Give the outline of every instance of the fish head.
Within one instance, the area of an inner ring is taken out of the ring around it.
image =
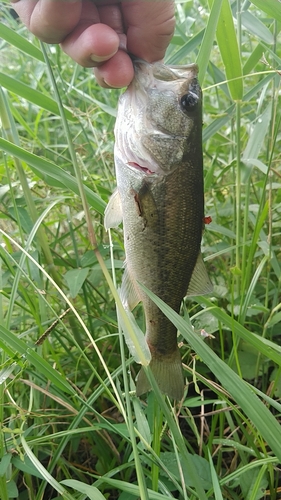
[[[190,149],[194,143],[192,138],[197,137],[201,147],[202,107],[202,96],[200,86],[197,78],[198,68],[196,64],[184,66],[167,66],[159,62],[150,64],[141,60],[136,60],[134,64],[135,70],[135,76],[132,82],[119,101],[118,116],[115,129],[115,155],[130,167],[141,171],[145,174],[167,175],[180,165],[184,156],[188,155]]]

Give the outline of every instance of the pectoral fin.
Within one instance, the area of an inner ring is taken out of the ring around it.
[[[118,190],[116,189],[113,193],[110,198],[107,206],[105,210],[104,225],[106,230],[107,230],[111,228],[116,228],[122,222],[123,218],[122,208],[120,196]]]
[[[209,278],[202,256],[201,251],[198,256],[196,264],[191,277],[186,296],[203,295],[208,294],[213,291],[213,286]]]

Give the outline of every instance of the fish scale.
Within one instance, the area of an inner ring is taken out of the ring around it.
[[[204,214],[202,143],[202,117],[201,90],[197,81],[197,66],[168,67],[158,63],[152,65],[138,60],[135,64],[135,78],[120,100],[115,131],[115,162],[117,182],[117,193],[106,209],[105,227],[115,227],[123,219],[126,265],[120,295],[125,308],[132,310],[138,302],[142,301],[146,322],[146,340],[151,353],[150,366],[162,392],[175,399],[181,399],[184,391],[184,381],[176,328],[137,284],[142,283],[177,312],[186,293],[197,295],[210,292],[212,288],[204,266],[200,251]],[[151,388],[142,368],[136,384],[137,396],[147,392]],[[116,206],[120,204],[120,217],[116,216]]]

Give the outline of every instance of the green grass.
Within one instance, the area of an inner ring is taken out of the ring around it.
[[[148,366],[147,374],[155,391],[142,399],[135,398],[135,378],[138,368],[129,354],[117,327],[116,302],[129,334],[134,335],[118,300],[115,284],[121,282],[124,253],[122,229],[112,232],[112,243],[103,226],[103,211],[115,185],[113,153],[113,129],[119,91],[99,88],[90,71],[79,67],[56,47],[44,46],[9,15],[8,4],[3,2],[0,13],[0,116],[1,120],[0,163],[0,500],[111,499],[251,500],[280,498],[279,464],[281,459],[281,355],[280,340],[281,310],[281,258],[280,83],[281,59],[280,36],[280,8],[275,0],[245,2],[224,0],[177,1],[177,30],[165,56],[168,65],[198,61],[204,97],[204,127],[205,213],[213,218],[204,233],[202,245],[207,267],[214,285],[214,296],[185,299],[180,317],[154,296],[155,300],[179,330],[184,369],[188,384],[184,400],[174,407],[159,391]],[[141,347],[137,345],[141,361],[147,363]],[[201,330],[211,336],[203,341]]]

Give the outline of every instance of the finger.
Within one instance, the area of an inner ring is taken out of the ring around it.
[[[163,59],[167,47],[173,35],[175,26],[174,7],[174,2],[170,0],[166,0],[151,2],[125,0],[122,2],[123,16],[127,31],[127,50],[137,56],[149,62],[152,62]]]
[[[114,56],[118,50],[119,46],[119,37],[116,32],[106,25],[100,23],[92,25],[93,24],[88,25],[83,23],[78,25],[70,35],[65,38],[61,45],[63,49],[71,58],[84,67],[92,67],[98,65]]]
[[[120,2],[119,5],[102,5],[98,7],[99,16],[100,18],[100,22],[108,25],[109,26],[119,34],[124,33],[124,28],[121,8],[120,7]]]
[[[134,75],[134,70],[131,58],[129,57],[127,53],[122,50],[118,50],[118,51],[111,59],[104,63],[99,67],[94,70],[97,82],[103,87],[110,88],[120,88],[125,87],[129,85],[133,79]]]
[[[79,21],[82,8],[82,0],[12,0],[14,10],[16,11],[23,22],[33,34],[43,41],[50,43],[58,43],[62,41],[68,33],[72,31]],[[92,7],[96,10],[95,6]]]

